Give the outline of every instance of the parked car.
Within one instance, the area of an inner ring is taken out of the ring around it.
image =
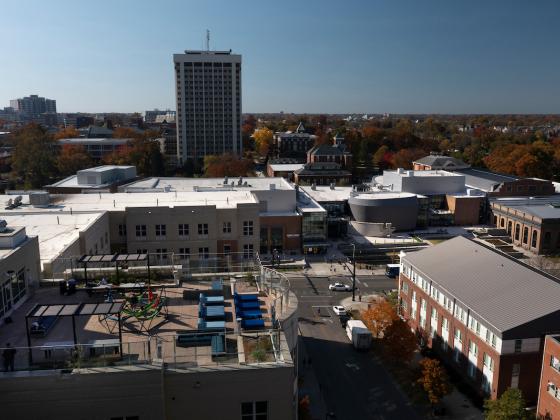
[[[329,290],[334,291],[351,291],[351,286],[338,282],[329,285]]]
[[[342,306],[333,306],[333,309],[334,313],[340,316],[342,315],[346,315],[347,313],[346,309]]]

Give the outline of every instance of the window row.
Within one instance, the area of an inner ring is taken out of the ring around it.
[[[243,236],[254,236],[254,221],[243,221]],[[155,224],[155,237],[164,237],[167,233],[167,225],[163,224]],[[135,231],[136,237],[147,237],[147,225],[135,225]],[[178,236],[189,236],[190,232],[190,228],[189,224],[178,224]],[[199,223],[197,231],[199,235],[209,235],[209,223]],[[223,222],[222,227],[222,233],[227,234],[232,233],[232,223],[228,221],[229,222]],[[126,226],[127,225],[122,224],[118,225],[119,235],[124,237],[127,235]]]

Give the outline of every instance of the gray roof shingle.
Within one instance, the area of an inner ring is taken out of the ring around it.
[[[481,318],[496,329],[499,334],[550,314],[560,311],[560,283],[547,276],[464,237],[457,237],[432,247],[408,254],[402,260],[409,263],[422,275],[432,280],[443,292],[451,295]]]

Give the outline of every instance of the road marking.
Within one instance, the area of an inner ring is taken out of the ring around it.
[[[356,283],[361,284],[360,280],[357,278],[356,279]]]
[[[367,283],[365,282],[363,282],[364,287],[369,287]]]
[[[360,370],[360,367],[357,365],[353,363],[346,363],[346,365],[347,367],[356,371]]]

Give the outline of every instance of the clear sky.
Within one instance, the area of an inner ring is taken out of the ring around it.
[[[203,47],[206,29],[211,30],[211,49],[230,49],[243,55],[243,112],[383,113],[560,113],[560,0],[494,0],[286,0],[282,1],[224,0],[181,0],[11,1],[3,0],[0,10],[0,107],[8,106],[10,99],[35,94],[56,99],[59,112],[132,112],[155,108],[175,108],[172,54]]]

